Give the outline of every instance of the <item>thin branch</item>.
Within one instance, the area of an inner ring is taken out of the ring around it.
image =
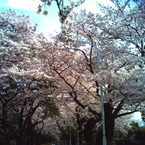
[[[142,102],[139,102],[136,106],[134,110],[129,112],[119,114],[114,117],[116,118],[127,115],[137,112],[138,110],[137,111],[138,105],[139,107]]]
[[[81,108],[85,109],[87,106],[82,104],[77,98],[77,95],[75,91],[69,93],[70,95],[71,96],[72,96],[74,100]]]
[[[120,114],[116,115],[115,118],[117,118],[127,115],[131,114],[136,112],[138,110],[133,110],[135,111],[132,111]]]

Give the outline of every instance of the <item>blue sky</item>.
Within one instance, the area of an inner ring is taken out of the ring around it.
[[[0,0],[0,11],[2,11],[12,8],[10,9],[14,9],[19,13],[23,13],[30,16],[30,19],[32,23],[37,23],[38,25],[38,31],[43,33],[47,35],[49,33],[54,33],[61,30],[60,27],[61,26],[59,21],[58,14],[57,6],[56,6],[55,2],[52,2],[52,6],[48,7],[49,14],[47,16],[41,15],[43,14],[39,15],[35,12],[37,12],[38,5],[41,3],[40,0]],[[96,2],[99,2],[103,4],[110,4],[112,3],[108,0],[86,0],[81,6],[74,9],[74,11],[80,11],[80,9],[85,9],[94,13],[98,12],[99,10],[97,9]],[[64,0],[66,1],[68,0]],[[76,1],[78,0],[74,0]]]
[[[138,122],[140,126],[144,126],[145,124],[145,122],[142,121],[141,113],[139,112],[135,112],[133,115],[133,116],[134,117],[130,118],[136,122]]]
[[[51,33],[56,30],[60,31],[59,30],[60,25],[59,20],[56,9],[57,9],[55,5],[53,7],[49,7],[50,14],[47,16],[41,15],[43,14],[39,15],[35,12],[37,12],[37,8],[39,4],[37,1],[33,0],[0,0],[0,11],[4,11],[9,9],[12,8],[10,9],[14,9],[19,13],[23,13],[30,16],[30,18],[31,22],[35,24],[36,22],[38,25],[38,31],[41,32],[45,33],[49,32]]]
[[[30,16],[30,19],[32,23],[37,23],[38,25],[38,31],[46,34],[47,36],[47,33],[53,33],[57,31],[60,31],[60,26],[58,15],[58,11],[55,2],[53,2],[51,7],[48,7],[49,14],[47,16],[41,15],[36,14],[39,3],[40,5],[40,0],[0,0],[0,11],[2,11],[12,8],[10,9],[14,9],[19,13],[25,13],[25,14]],[[105,4],[109,2],[109,0],[91,0],[91,3],[90,0],[86,0],[84,4],[83,4],[79,7],[75,9],[75,11],[79,11],[81,9],[86,9],[88,11],[95,12],[99,11],[98,10],[96,6],[96,1],[100,2],[104,2]]]

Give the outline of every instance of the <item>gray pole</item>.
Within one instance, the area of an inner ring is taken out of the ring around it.
[[[101,100],[101,106],[102,120],[102,127],[103,141],[103,145],[107,145],[106,138],[105,123],[105,119],[104,104],[104,98],[103,91],[103,87],[101,83],[99,83],[100,94]],[[98,65],[99,69],[99,72],[102,72],[102,67],[101,66],[102,60],[101,55],[100,48],[95,45],[88,42],[83,41],[79,40],[75,40],[78,42],[81,42],[92,46],[96,48],[98,53],[98,63],[99,67]],[[71,39],[69,38],[69,40],[73,40]]]
[[[103,87],[101,83],[99,83],[100,94],[101,102],[101,106],[102,120],[102,127],[103,141],[103,145],[107,145],[106,138],[105,123],[105,119],[104,104],[104,98],[103,91]],[[101,66],[102,60],[101,55],[100,48],[95,45],[85,41],[79,40],[75,40],[75,41],[87,44],[92,46],[96,48],[97,49],[98,57],[98,62],[99,72],[102,72],[102,67]],[[69,38],[66,40],[64,41],[73,41],[73,39]],[[61,40],[64,38],[60,37],[60,41]]]

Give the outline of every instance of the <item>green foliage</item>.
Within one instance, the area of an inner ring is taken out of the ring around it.
[[[135,131],[140,129],[140,127],[138,123],[136,122],[132,122],[131,125],[131,129]]]
[[[119,137],[115,137],[111,140],[118,141],[122,141],[124,139]]]
[[[123,131],[115,128],[114,131],[113,140],[122,140],[122,139],[125,135]]]
[[[59,116],[60,114],[59,109],[54,102],[43,102],[41,106],[43,107],[43,109],[44,117],[43,115],[44,118],[51,117]]]
[[[131,134],[129,136],[134,138],[136,140],[144,140],[145,136],[145,127],[143,126],[144,127],[140,126],[139,125],[139,124],[135,122],[132,122],[131,125],[131,129],[129,134]]]
[[[49,109],[50,113],[49,111],[49,116],[53,116],[51,117],[55,116],[59,116],[60,114],[59,109],[54,102],[53,102],[49,104]]]

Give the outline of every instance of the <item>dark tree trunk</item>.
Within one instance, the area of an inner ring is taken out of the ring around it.
[[[110,145],[111,141],[112,141],[114,129],[115,123],[115,119],[113,115],[113,108],[111,104],[112,103],[106,103],[104,104],[105,118],[105,127],[106,133],[107,145]]]
[[[144,57],[145,57],[145,51],[141,51],[141,56]]]
[[[91,118],[91,120],[90,118],[84,126],[84,138],[87,143],[87,145],[94,145],[94,140],[93,142],[94,138],[94,135],[93,130],[95,126],[95,125],[97,122],[98,121],[93,118]]]
[[[80,144],[81,144],[84,139],[84,132],[83,127],[86,121],[86,118],[81,118],[78,108],[76,106],[76,113],[77,111],[76,115],[78,128],[77,127],[78,131],[77,129],[78,134],[76,134],[76,144]],[[78,142],[79,143],[77,143],[77,142]]]

